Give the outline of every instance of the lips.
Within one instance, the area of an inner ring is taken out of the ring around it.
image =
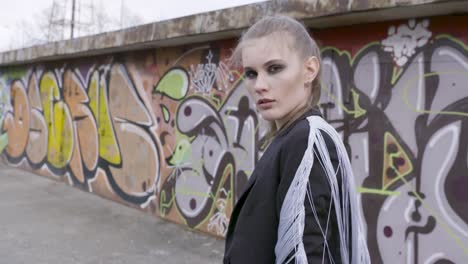
[[[259,99],[257,102],[258,105],[261,105],[262,104],[274,102],[274,100],[270,99]]]
[[[271,99],[265,98],[261,99],[260,98],[257,102],[257,106],[260,108],[266,109],[271,107],[273,102],[274,102],[276,101]]]

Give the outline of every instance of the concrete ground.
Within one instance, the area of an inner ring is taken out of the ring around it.
[[[224,246],[223,240],[191,232],[175,224],[164,221],[148,214],[79,190],[61,183],[24,171],[0,165],[0,263],[16,264],[23,263],[47,264],[64,263],[70,264],[81,263],[97,264],[102,263],[118,264],[123,263],[165,263],[169,264],[198,263],[221,263]]]

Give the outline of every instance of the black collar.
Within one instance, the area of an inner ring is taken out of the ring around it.
[[[308,110],[298,118],[295,120],[284,129],[279,132],[275,137],[275,138],[278,137],[285,135],[287,133],[300,121],[307,118],[308,117],[313,115],[322,117],[322,115],[318,107],[315,107]]]

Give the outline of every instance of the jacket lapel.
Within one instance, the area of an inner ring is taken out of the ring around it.
[[[231,215],[230,221],[227,234],[226,235],[227,238],[229,238],[231,233],[234,231],[235,222],[237,221],[237,217],[248,195],[256,181],[258,173],[254,172],[249,179],[238,200],[235,205]],[[297,122],[311,115],[317,115],[321,116],[321,114],[319,110],[315,109],[310,109],[299,118],[292,123],[286,130],[285,128],[286,131],[281,131],[277,136],[286,132],[291,127]],[[258,166],[258,163],[255,165]]]

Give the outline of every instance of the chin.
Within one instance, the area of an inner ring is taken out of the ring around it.
[[[259,113],[262,118],[267,121],[273,122],[281,118],[280,117],[278,114],[277,114],[269,110],[262,110],[264,111],[259,111]]]

